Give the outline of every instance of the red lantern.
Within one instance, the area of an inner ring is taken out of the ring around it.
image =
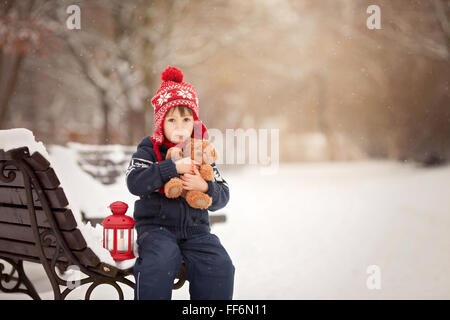
[[[115,201],[109,207],[113,214],[104,219],[102,223],[104,228],[103,237],[103,247],[109,250],[114,260],[120,261],[134,258],[133,248],[134,242],[134,229],[135,221],[130,217],[125,215],[128,208],[127,204],[120,201]]]

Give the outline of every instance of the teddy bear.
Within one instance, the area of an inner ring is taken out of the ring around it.
[[[212,181],[214,178],[214,173],[211,164],[219,158],[213,145],[210,141],[193,138],[190,139],[183,144],[169,148],[166,155],[166,160],[171,158],[175,160],[175,161],[189,156],[192,159],[201,164],[199,171],[202,178],[206,181]],[[195,190],[185,190],[182,186],[182,179],[175,177],[169,180],[164,186],[164,192],[167,198],[176,198],[180,196],[184,197],[189,205],[194,208],[205,209],[211,205],[212,199],[210,196],[203,192]]]

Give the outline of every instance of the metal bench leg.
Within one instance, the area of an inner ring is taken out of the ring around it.
[[[13,293],[17,292],[26,294],[30,296],[34,300],[41,300],[41,299],[31,282],[26,275],[23,266],[23,260],[16,260],[8,258],[0,258],[0,259],[5,261],[11,265],[12,269],[9,273],[3,273],[4,269],[5,269],[4,265],[0,262],[0,290],[7,293]],[[10,286],[8,285],[11,282],[16,284]],[[19,287],[23,284],[25,287],[25,289]],[[17,276],[14,275],[17,273]],[[7,285],[6,287],[3,285]]]

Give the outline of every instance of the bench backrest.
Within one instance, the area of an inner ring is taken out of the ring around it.
[[[121,146],[118,148],[117,146],[101,145],[96,145],[94,149],[87,148],[78,144],[72,145],[72,149],[76,151],[78,158],[77,163],[82,170],[104,185],[110,185],[116,183],[123,176],[132,155],[135,151],[135,147]]]
[[[30,155],[28,148],[24,147],[6,151],[0,149],[0,257],[19,257],[23,260],[34,261],[41,260],[36,245],[36,239],[32,229],[33,222],[30,218],[30,212],[34,208],[40,238],[45,245],[44,249],[46,258],[50,260],[56,257],[59,263],[69,263],[64,255],[59,255],[57,251],[58,246],[54,237],[48,236],[52,229],[48,214],[52,215],[67,245],[80,264],[86,267],[97,267],[101,261],[87,245],[85,240],[77,226],[76,221],[71,210],[67,208],[69,204],[59,180],[47,159],[37,152]],[[28,205],[26,183],[24,179],[28,179],[26,174],[16,166],[17,159],[22,159],[32,171],[40,184],[40,188],[32,187],[32,204]],[[46,197],[51,213],[46,212],[46,206],[41,203],[42,196]],[[38,194],[41,187],[43,195]]]

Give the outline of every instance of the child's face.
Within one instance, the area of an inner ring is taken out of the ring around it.
[[[193,116],[186,113],[182,116],[177,108],[174,110],[169,110],[166,115],[164,120],[163,129],[164,135],[166,139],[173,143],[179,143],[185,140],[191,136],[194,124],[194,120]]]

